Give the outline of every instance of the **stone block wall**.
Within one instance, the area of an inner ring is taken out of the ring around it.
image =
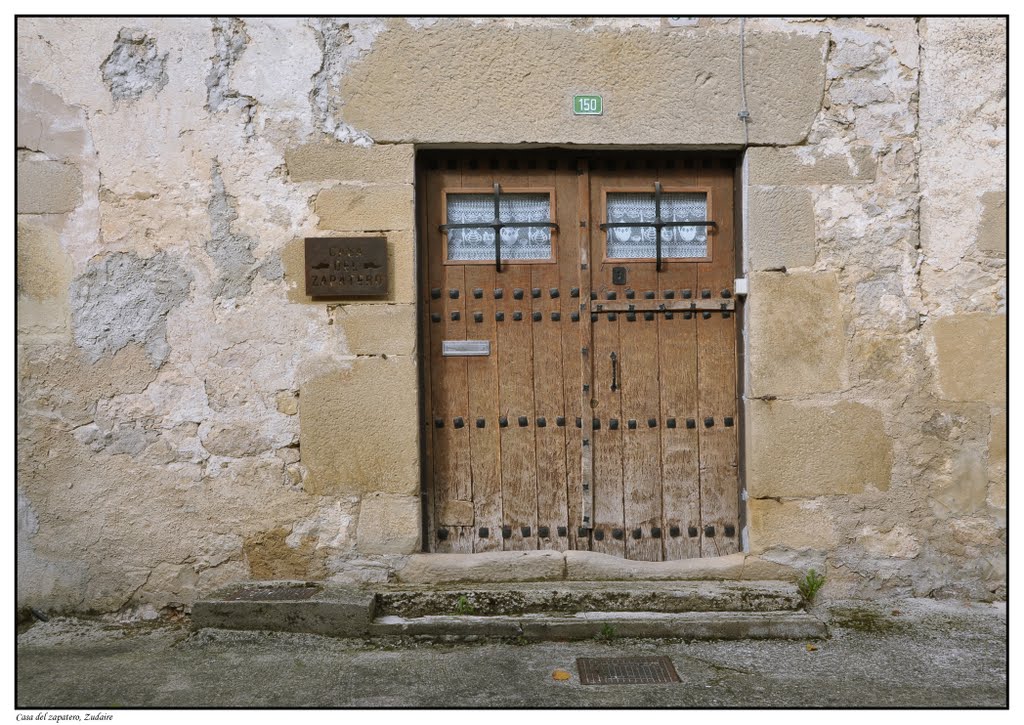
[[[1001,596],[1005,594],[1006,232],[1005,225],[1006,93],[1004,20],[925,18],[807,22],[830,37],[823,105],[802,144],[751,148],[745,155],[745,224],[749,275],[747,397],[747,476],[751,551],[772,559],[827,570],[829,594],[843,596],[897,591],[919,595]]]
[[[744,42],[749,149],[740,120],[739,19],[719,17],[682,25],[664,19],[22,18],[17,21],[18,537],[18,604],[54,610],[105,611],[187,607],[199,593],[238,579],[308,578],[380,582],[420,541],[414,169],[417,145],[530,144],[728,148],[743,154],[743,219],[750,294],[746,314],[746,475],[749,549],[773,560],[826,569],[833,594],[872,595],[890,592],[998,597],[1005,587],[1006,415],[1005,383],[1006,133],[1005,21],[980,19],[759,19],[747,21]],[[324,304],[304,296],[303,238],[335,235],[386,236],[392,287],[381,301]],[[569,111],[572,93],[603,92],[605,116],[575,119]]]

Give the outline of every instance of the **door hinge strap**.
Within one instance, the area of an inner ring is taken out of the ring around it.
[[[678,300],[674,299],[594,301],[591,302],[591,312],[597,313],[606,312],[634,312],[653,311],[657,312],[678,311],[731,311],[735,309],[735,302],[733,298],[719,300],[705,299],[694,300],[690,299]]]

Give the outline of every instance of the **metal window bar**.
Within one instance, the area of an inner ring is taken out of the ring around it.
[[[558,224],[552,221],[540,222],[503,222],[500,218],[500,184],[494,182],[493,187],[494,218],[490,224],[475,222],[465,223],[443,224],[439,225],[439,231],[446,232],[451,229],[490,227],[495,230],[495,265],[498,272],[502,272],[501,245],[501,229],[505,227],[535,227],[540,226],[549,227],[558,232],[559,228]]]
[[[600,224],[600,229],[604,231],[610,228],[623,227],[654,227],[656,232],[656,271],[662,271],[662,236],[661,232],[664,227],[699,226],[717,227],[717,222],[708,220],[694,221],[662,221],[661,216],[661,203],[662,187],[660,182],[655,182],[655,222],[612,222]]]

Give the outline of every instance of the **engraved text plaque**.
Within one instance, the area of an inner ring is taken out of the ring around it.
[[[373,237],[353,237],[349,238],[305,238],[305,251],[306,294],[313,297],[385,296],[388,292],[387,247],[385,238]]]

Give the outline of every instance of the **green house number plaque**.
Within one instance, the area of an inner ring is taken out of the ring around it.
[[[575,115],[603,115],[603,100],[601,95],[575,95],[573,98],[573,111]]]

